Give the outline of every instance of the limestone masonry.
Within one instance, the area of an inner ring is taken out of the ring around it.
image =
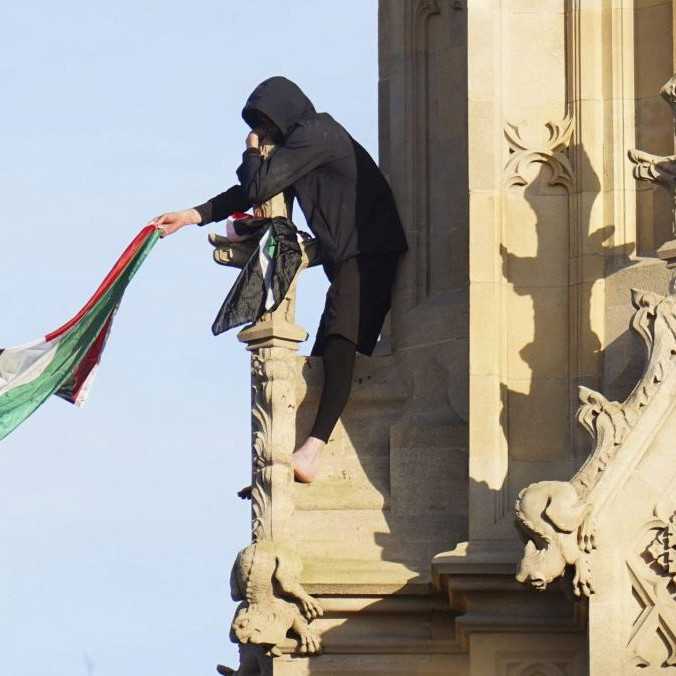
[[[351,400],[325,451],[320,478],[310,485],[294,484],[290,453],[309,431],[322,383],[321,361],[296,352],[306,333],[294,320],[295,284],[281,308],[239,333],[252,358],[252,543],[243,549],[233,567],[233,595],[241,602],[231,628],[242,657],[237,675],[413,676],[646,676],[676,674],[676,296],[670,295],[672,266],[676,263],[674,117],[676,106],[674,0],[381,0],[379,23],[380,162],[393,187],[411,248],[400,270],[390,322],[373,358],[358,359]],[[213,236],[216,262],[240,267],[248,250]],[[268,216],[288,213],[282,195],[261,207]],[[304,243],[303,268],[319,263],[313,243]]]

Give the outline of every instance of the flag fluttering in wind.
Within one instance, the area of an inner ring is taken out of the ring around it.
[[[35,342],[12,348],[0,349],[0,440],[7,436],[38,408],[50,395],[55,394],[80,407],[85,400],[112,325],[114,316],[129,282],[159,237],[159,232],[153,224],[142,229],[119,258],[94,294],[77,314],[64,325]]]

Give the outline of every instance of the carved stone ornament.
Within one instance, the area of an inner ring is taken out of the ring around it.
[[[671,583],[676,584],[676,511],[667,519],[663,519],[661,528],[656,532],[653,540],[646,550],[645,553],[649,564],[654,566],[670,579]]]
[[[251,494],[252,506],[252,535],[254,540],[265,535],[265,516],[269,505],[271,480],[271,462],[270,453],[271,443],[270,400],[271,394],[266,386],[265,363],[258,355],[253,353],[251,363],[252,385],[252,488]]]
[[[544,591],[553,580],[563,575],[567,565],[574,565],[575,572],[573,588],[575,594],[589,596],[593,591],[588,554],[595,548],[594,533],[595,529],[591,514],[592,505],[580,496],[572,482],[544,481],[532,484],[520,492],[516,504],[516,515],[519,525],[532,537],[527,542],[516,578],[519,582],[528,583],[538,591]]]
[[[676,155],[666,156],[661,156],[652,154],[636,149],[631,149],[628,153],[629,158],[635,166],[633,170],[634,177],[638,180],[648,181],[659,185],[671,191],[676,183]]]
[[[672,217],[672,231],[676,238],[676,155],[662,156],[652,154],[636,149],[630,149],[627,156],[634,165],[633,173],[636,180],[647,181],[659,185],[671,193],[673,202]],[[676,73],[660,90],[660,95],[670,106],[676,122]]]
[[[302,564],[297,554],[292,550],[268,540],[262,540],[248,546],[238,554],[231,575],[231,591],[233,600],[241,602],[231,626],[231,638],[234,642],[261,646],[266,654],[276,656],[282,654],[279,646],[286,638],[290,630],[299,639],[299,653],[304,654],[315,654],[321,651],[321,640],[311,631],[308,622],[323,614],[322,607],[301,587],[300,580]]]
[[[634,621],[627,645],[630,663],[636,667],[676,667],[676,512],[665,511],[665,507],[657,506],[654,511],[655,518],[645,525],[637,540],[637,549],[626,563],[632,587],[632,595],[638,604],[638,614]]]
[[[547,481],[531,484],[520,492],[516,504],[516,520],[529,536],[516,580],[531,584],[536,590],[544,590],[550,582],[563,575],[567,565],[574,566],[573,588],[576,595],[589,596],[593,591],[590,555],[595,546],[594,530],[594,492],[609,465],[613,462],[622,444],[658,391],[661,385],[674,369],[674,356],[676,352],[676,300],[671,296],[666,298],[654,293],[632,290],[632,300],[636,310],[631,327],[640,335],[647,347],[648,360],[642,377],[623,403],[609,401],[601,394],[585,387],[579,387],[580,407],[577,415],[579,423],[591,434],[593,446],[589,456],[569,482]]]
[[[676,179],[676,155],[660,156],[651,154],[632,148],[628,153],[629,158],[634,164],[634,175],[636,179],[657,183],[668,189],[673,190]],[[673,75],[670,79],[660,90],[660,94],[672,109],[672,113],[676,113],[676,75]]]
[[[561,185],[571,191],[575,180],[572,166],[565,152],[570,143],[574,129],[574,120],[570,112],[559,122],[546,122],[547,135],[539,140],[525,139],[525,129],[506,122],[504,133],[511,153],[504,170],[506,187],[526,186],[530,182],[527,169],[531,164],[536,163],[547,165],[551,171],[550,185]]]

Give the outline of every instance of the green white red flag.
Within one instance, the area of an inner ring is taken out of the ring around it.
[[[13,348],[0,349],[0,441],[28,418],[50,395],[55,394],[78,406],[84,404],[111,328],[114,316],[129,282],[159,237],[159,231],[153,224],[142,229],[122,254],[94,294],[74,317],[59,328],[34,342]]]

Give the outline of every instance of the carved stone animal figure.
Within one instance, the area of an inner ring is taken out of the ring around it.
[[[289,630],[297,635],[300,643],[299,652],[303,654],[315,654],[321,651],[321,641],[310,629],[307,622],[323,614],[322,607],[302,587],[299,580],[302,569],[300,558],[291,550],[265,539],[247,546],[238,555],[231,574],[231,590],[233,600],[242,602],[236,612],[231,629],[231,639],[242,644],[252,644],[264,647],[267,654],[275,656],[281,654],[279,646],[285,639]]]
[[[642,376],[624,402],[609,401],[601,394],[586,387],[579,387],[580,406],[577,416],[579,423],[592,435],[593,447],[587,459],[568,482],[551,481],[532,484],[520,492],[516,506],[516,518],[531,539],[526,546],[517,579],[529,583],[537,589],[544,589],[554,579],[562,575],[567,565],[575,565],[574,590],[577,595],[589,595],[592,591],[589,555],[595,547],[592,513],[599,484],[607,474],[607,469],[615,460],[628,436],[667,378],[672,377],[676,350],[676,302],[673,295],[666,298],[653,293],[633,289],[632,302],[636,309],[631,326],[644,341],[649,356]],[[672,78],[662,91],[672,107],[676,109],[676,79]],[[649,160],[648,156],[635,155],[638,159]]]
[[[527,542],[516,580],[529,583],[537,590],[542,591],[555,579],[563,575],[566,565],[572,565],[576,568],[573,582],[574,594],[589,596],[593,591],[587,554],[594,548],[594,532],[591,517],[591,504],[581,499],[574,486],[570,482],[545,481],[532,484],[520,492],[516,505],[516,517],[525,530],[540,540],[541,548],[532,539]]]

